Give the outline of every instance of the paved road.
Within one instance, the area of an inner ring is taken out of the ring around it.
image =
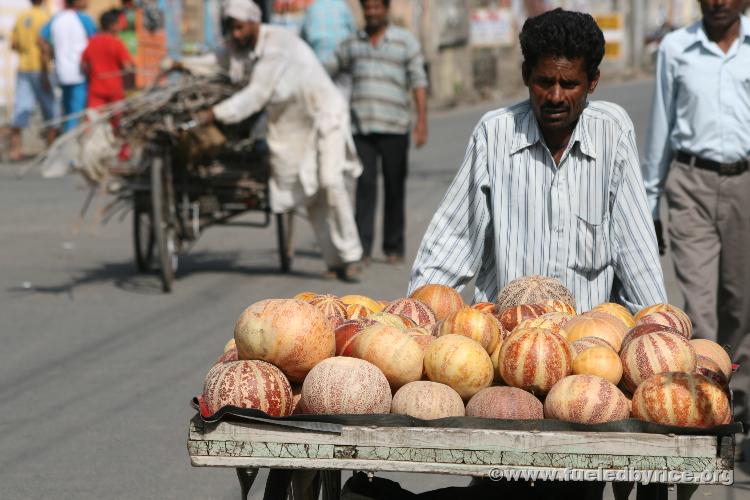
[[[0,380],[0,499],[35,498],[109,499],[236,498],[238,492],[233,471],[190,468],[185,450],[186,424],[192,413],[187,402],[201,390],[202,378],[231,335],[235,319],[246,305],[269,296],[288,297],[304,289],[342,294],[360,291],[379,298],[402,297],[408,280],[408,267],[389,267],[377,258],[364,274],[364,285],[355,286],[319,280],[322,265],[308,229],[302,224],[293,275],[276,274],[275,236],[272,230],[222,228],[208,231],[181,263],[181,276],[172,295],[161,295],[157,278],[133,273],[129,219],[99,227],[90,218],[80,222],[76,216],[86,193],[77,179],[42,180],[35,174],[18,181],[13,167],[0,165]],[[409,257],[413,257],[422,234],[457,167],[473,125],[489,106],[433,114],[430,146],[413,155],[409,185]],[[650,97],[650,82],[603,86],[597,96],[622,103],[632,114],[642,142]],[[466,483],[463,478],[392,475],[416,491]],[[699,497],[750,499],[746,474],[734,489],[708,488]]]

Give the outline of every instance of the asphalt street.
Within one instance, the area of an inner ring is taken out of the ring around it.
[[[180,261],[179,278],[171,295],[162,295],[156,275],[137,275],[133,261],[130,217],[100,225],[91,212],[81,220],[78,215],[87,191],[82,181],[74,177],[44,181],[36,171],[19,180],[16,165],[0,164],[0,454],[0,499],[155,499],[188,498],[235,499],[240,495],[234,470],[190,467],[185,445],[188,422],[193,413],[189,399],[201,391],[203,378],[230,336],[237,316],[249,304],[268,297],[290,297],[303,290],[343,294],[359,292],[381,299],[394,299],[405,295],[410,264],[428,222],[457,169],[473,127],[484,112],[498,106],[485,105],[431,114],[429,145],[413,153],[408,186],[408,263],[400,267],[388,266],[379,251],[359,286],[320,280],[323,265],[306,222],[297,223],[297,254],[291,275],[279,274],[274,229],[210,228]],[[642,147],[651,97],[651,81],[603,85],[594,97],[618,102],[631,113]],[[391,474],[406,487],[416,491],[468,483],[468,478]],[[748,474],[738,471],[736,486],[701,488],[695,498],[750,499]],[[680,304],[668,258],[664,261],[671,301]],[[256,485],[253,498],[261,498],[261,489]]]

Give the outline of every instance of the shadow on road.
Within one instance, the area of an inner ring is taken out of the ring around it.
[[[57,284],[38,284],[26,283],[21,286],[8,287],[7,291],[18,296],[39,294],[50,295],[66,295],[73,301],[75,289],[82,286],[105,283],[111,283],[115,287],[127,292],[143,295],[159,295],[163,294],[157,270],[147,273],[139,273],[132,262],[105,263],[101,266],[72,273],[70,280]],[[181,278],[186,278],[199,274],[243,274],[249,276],[284,276],[290,279],[320,279],[320,274],[294,270],[283,274],[279,268],[277,252],[273,251],[252,253],[235,251],[217,252],[213,251],[190,253],[180,256],[177,277],[178,283]],[[299,250],[295,256],[306,258],[319,258],[320,254],[314,251]],[[248,263],[248,256],[253,261]]]

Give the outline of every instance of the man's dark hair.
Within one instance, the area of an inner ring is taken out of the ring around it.
[[[591,15],[585,13],[569,11],[558,8],[529,19],[525,22],[519,37],[524,60],[523,71],[526,78],[540,59],[547,56],[562,57],[569,59],[575,59],[582,58],[589,80],[593,80],[596,76],[604,54],[604,48],[605,42],[603,34]]]
[[[108,30],[119,22],[120,14],[120,10],[116,9],[111,9],[104,12],[100,17],[100,26],[103,31],[107,31]]]
[[[77,0],[65,0],[64,3],[65,7],[68,8],[73,8],[76,1]]]
[[[386,9],[389,9],[390,7],[390,0],[380,0],[383,4]],[[360,0],[360,3],[363,9],[367,0]]]

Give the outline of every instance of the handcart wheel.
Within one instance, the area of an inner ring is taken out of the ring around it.
[[[174,218],[172,213],[173,201],[173,193],[171,187],[171,179],[168,158],[156,156],[151,163],[151,197],[152,219],[163,291],[167,293],[171,292],[177,265],[177,251],[175,226],[173,222]]]
[[[143,198],[136,194],[133,200],[133,240],[136,266],[139,272],[144,273],[151,271],[153,262],[154,250],[155,245],[151,211],[150,208]]]
[[[284,212],[286,213],[276,214],[276,220],[278,247],[281,271],[287,274],[291,269],[294,253],[293,230],[294,224],[294,212]]]

